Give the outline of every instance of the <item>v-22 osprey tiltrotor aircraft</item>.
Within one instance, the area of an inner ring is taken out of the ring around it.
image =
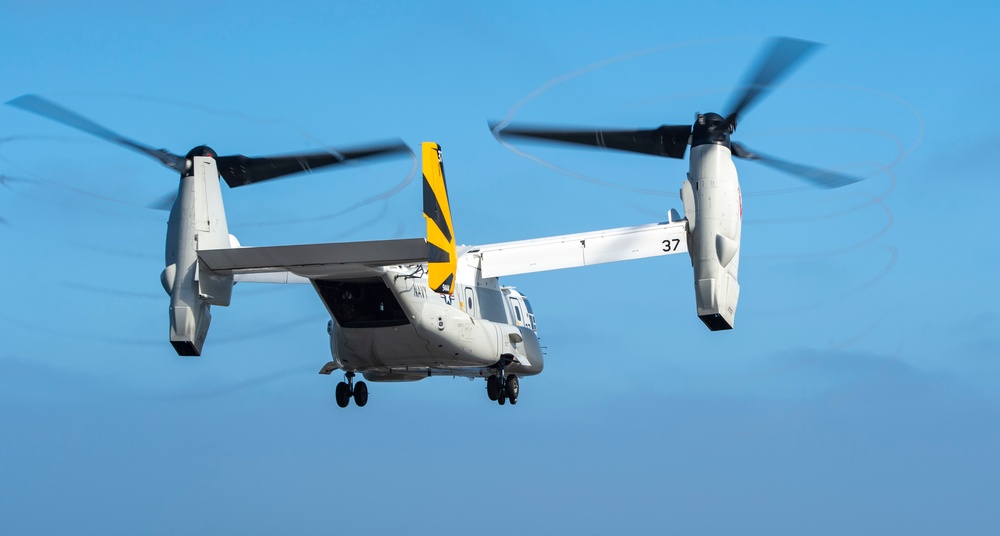
[[[354,381],[357,372],[372,382],[413,381],[433,376],[484,377],[488,398],[502,404],[519,400],[519,378],[541,373],[544,362],[528,297],[498,281],[504,276],[688,252],[694,269],[697,316],[713,331],[733,328],[739,292],[738,276],[742,203],[733,156],[757,160],[826,187],[842,186],[858,179],[760,155],[730,140],[737,118],[816,44],[788,39],[775,40],[728,115],[699,114],[693,126],[663,126],[650,131],[564,130],[493,124],[494,135],[583,144],[682,159],[689,143],[692,147],[688,176],[680,188],[685,217],[670,209],[667,222],[479,246],[457,246],[453,228],[440,147],[434,142],[422,143],[423,209],[427,227],[426,238],[245,248],[228,231],[219,178],[236,187],[326,166],[410,151],[401,142],[377,144],[351,150],[272,157],[219,156],[207,146],[195,147],[184,157],[132,141],[39,96],[26,95],[7,102],[155,158],[181,175],[180,187],[169,216],[164,270],[160,278],[169,297],[170,342],[180,356],[200,356],[209,330],[212,305],[229,306],[235,282],[311,283],[332,317],[328,324],[332,360],[320,370],[323,375],[342,369],[346,378],[335,388],[338,405],[345,408],[352,398],[359,407],[368,403],[368,387],[364,381]]]

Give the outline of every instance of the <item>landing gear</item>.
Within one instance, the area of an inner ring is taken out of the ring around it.
[[[519,391],[519,381],[516,375],[512,374],[507,376],[505,383],[505,393],[511,404],[513,405],[517,403]]]
[[[500,391],[500,383],[499,378],[495,375],[491,375],[487,380],[487,392],[488,396],[491,401],[497,401],[499,397]]]
[[[368,391],[366,383],[363,381],[358,381],[354,387],[354,391],[353,395],[355,402],[358,407],[362,407],[365,406],[368,400]]]
[[[345,409],[348,405],[351,397],[350,388],[348,384],[344,382],[341,382],[337,384],[335,395],[336,393],[336,399],[338,406]]]
[[[353,382],[354,372],[348,372],[344,375],[346,381],[338,383],[335,394],[338,406],[345,409],[349,404],[351,398],[354,398],[356,405],[360,407],[365,406],[368,400],[368,391],[366,383],[363,381]]]
[[[512,405],[517,403],[519,392],[519,381],[516,375],[512,374],[503,377],[503,368],[500,368],[500,375],[492,375],[487,378],[487,394],[490,400],[497,401],[499,405],[503,405],[509,400]]]

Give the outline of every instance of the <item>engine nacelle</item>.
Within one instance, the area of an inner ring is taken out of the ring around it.
[[[171,211],[168,226],[165,257],[166,267],[161,276],[161,282],[171,298],[169,311],[170,329],[170,342],[180,356],[200,356],[211,322],[211,304],[226,306],[230,303],[234,277],[199,269],[197,251],[201,249],[214,249],[229,248],[231,243],[223,205],[218,170],[214,158],[207,156],[189,156],[188,165],[181,179],[177,198]]]
[[[738,274],[742,213],[742,202],[738,179],[729,148],[724,145],[709,143],[692,148],[690,178],[681,186],[681,197],[689,223],[689,251],[694,271],[695,293],[698,316],[711,331],[733,329],[739,294]]]

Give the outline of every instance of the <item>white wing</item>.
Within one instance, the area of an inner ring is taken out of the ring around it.
[[[479,254],[482,277],[493,277],[585,266],[604,263],[687,252],[687,222],[683,220],[637,226],[478,246],[468,250],[465,254]]]
[[[238,248],[202,250],[198,251],[200,267],[218,274],[244,275],[239,280],[265,282],[302,282],[293,277],[286,277],[288,273],[308,279],[370,275],[373,268],[395,265],[419,264],[427,262],[428,247],[425,240],[420,238],[374,241]]]

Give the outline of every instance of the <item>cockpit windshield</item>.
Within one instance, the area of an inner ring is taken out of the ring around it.
[[[526,309],[527,313],[529,326],[533,331],[537,331],[537,328],[534,315],[528,298],[522,295],[522,299]]]

